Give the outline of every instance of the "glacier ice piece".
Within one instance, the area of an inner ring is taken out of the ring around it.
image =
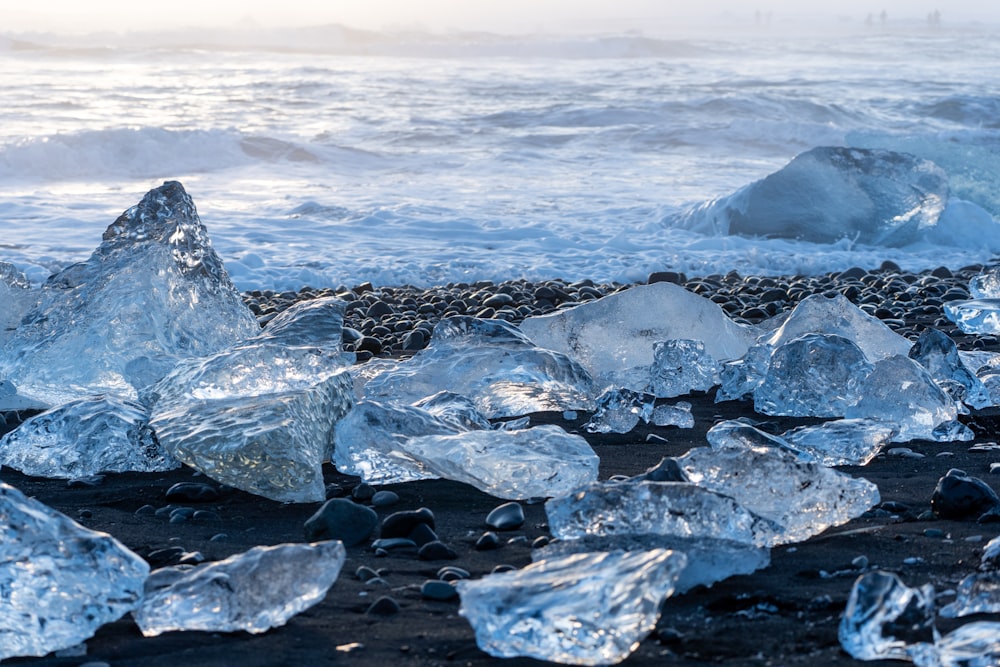
[[[1000,571],[988,571],[971,574],[963,578],[956,587],[956,599],[941,608],[940,616],[950,618],[961,617],[981,613],[995,613],[1000,612]]]
[[[191,199],[178,182],[168,182],[146,194],[139,204],[124,212],[105,232],[102,243],[85,263],[73,265],[52,276],[40,290],[39,303],[27,312],[0,352],[0,373],[15,382],[22,394],[54,405],[89,394],[110,393],[134,399],[138,388],[152,383],[167,373],[180,358],[208,355],[260,331],[258,324],[230,280],[222,262],[213,249]]]
[[[584,429],[592,433],[627,433],[633,430],[640,422],[649,423],[654,407],[655,399],[653,395],[622,388],[606,390],[597,400],[595,411],[590,420],[584,425]]]
[[[435,413],[423,408],[362,400],[335,426],[333,461],[340,473],[361,476],[363,481],[373,484],[391,484],[438,477],[422,460],[407,452],[406,443],[410,438],[428,435],[451,435],[475,429],[490,428],[489,422],[479,423],[470,420],[454,421],[448,418],[449,411]],[[424,408],[435,408],[433,403],[425,403]]]
[[[935,227],[950,198],[947,175],[932,162],[909,154],[886,150],[839,147],[817,147],[798,155],[782,169],[727,196],[704,203],[678,216],[673,224],[714,236],[731,234],[791,238],[817,243],[831,243],[844,239],[871,245],[902,246],[918,240]]]
[[[879,502],[878,487],[862,478],[856,478],[823,466],[811,456],[796,450],[780,439],[741,422],[728,421],[717,424],[706,434],[712,448],[694,448],[676,460],[688,481],[712,491],[732,497],[741,505],[757,515],[770,520],[782,528],[776,543],[781,544],[802,541],[827,529],[859,516]]]
[[[944,306],[945,315],[964,333],[989,335],[1000,333],[1000,298],[982,298],[978,299],[946,302]]]
[[[145,579],[149,572],[148,564],[109,535],[87,529],[7,484],[0,482],[0,659],[16,656],[43,656],[50,652],[74,646],[90,638],[102,625],[117,620],[140,603]]]
[[[652,551],[578,554],[534,563],[520,570],[488,575],[480,579],[459,581],[457,586],[461,601],[460,613],[474,627],[479,648],[496,657],[525,656],[564,664],[585,665],[606,665],[621,662],[636,649],[640,641],[655,627],[663,600],[672,594],[676,580],[687,560],[683,554],[657,549]]]
[[[623,369],[638,368],[647,369],[654,363],[653,343],[676,339],[702,340],[707,354],[720,361],[741,358],[759,332],[754,328],[737,324],[729,318],[718,304],[672,283],[662,282],[636,286],[575,307],[550,314],[526,318],[520,325],[521,331],[539,346],[564,353],[577,360],[597,379],[613,378]],[[643,385],[630,389],[645,390]]]
[[[744,357],[724,363],[720,375],[720,386],[716,393],[715,403],[732,400],[741,400],[754,392],[764,379],[773,347],[767,344],[759,343],[749,348]]]
[[[939,385],[956,401],[963,401],[978,409],[992,404],[989,395],[979,378],[967,368],[960,355],[956,344],[951,338],[939,330],[928,328],[923,331],[907,355],[922,365]]]
[[[860,400],[859,387],[872,368],[861,349],[850,340],[835,334],[808,333],[778,346],[771,355],[762,383],[753,391],[755,411],[771,415],[834,417],[843,416],[847,408]]]
[[[792,448],[808,453],[825,466],[865,466],[884,448],[891,442],[895,432],[892,426],[877,421],[866,419],[841,419],[828,421],[815,425],[798,427],[785,432],[781,436]]]
[[[681,401],[673,405],[659,405],[654,408],[650,421],[658,426],[676,426],[680,428],[694,428],[695,421],[691,411],[692,407],[690,403]]]
[[[764,547],[722,539],[706,538],[690,538],[662,535],[631,535],[591,536],[569,540],[553,540],[544,547],[532,550],[532,561],[537,561],[568,556],[572,554],[592,552],[639,551],[663,548],[687,555],[687,561],[675,584],[675,594],[682,594],[698,586],[708,586],[733,576],[750,574],[770,565],[770,550]]]
[[[552,536],[562,540],[580,539],[588,536],[661,535],[689,538],[713,538],[766,547],[778,544],[783,528],[771,520],[758,516],[730,497],[690,483],[629,480],[628,481],[591,483],[563,496],[552,498],[546,502],[545,509]]]
[[[933,646],[922,644],[912,647],[910,653],[916,667],[989,667],[1000,664],[1000,623],[983,621],[964,624],[940,638]]]
[[[918,438],[939,441],[971,440],[974,436],[968,428],[957,421],[958,405],[935,382],[923,366],[905,356],[893,356],[877,362],[860,388],[861,400],[845,412],[846,418],[869,418],[889,424],[897,430],[894,441],[903,442]]]
[[[290,618],[321,601],[338,577],[346,558],[345,548],[339,540],[303,544],[284,544],[254,548],[223,560],[189,568],[180,566],[158,569],[146,579],[143,603],[133,611],[133,616],[143,635],[149,638],[169,631],[194,630],[217,632],[245,631],[256,634],[284,625]]]
[[[647,391],[659,398],[667,398],[689,394],[692,390],[707,391],[720,382],[720,363],[706,351],[704,341],[680,339],[657,342],[653,346],[654,360],[650,370],[651,377]]]
[[[108,472],[156,472],[178,468],[181,464],[170,456],[159,443],[148,424],[150,415],[142,404],[112,396],[96,396],[74,400],[28,419],[0,440],[0,464],[16,469],[25,474],[42,477],[72,479]]]
[[[594,391],[592,378],[580,364],[561,353],[539,347],[513,326],[501,320],[488,320],[462,316],[443,319],[435,327],[430,344],[407,361],[399,363],[370,379],[364,387],[364,397],[373,400],[412,403],[445,390],[469,397],[484,414],[491,418],[509,417],[542,411],[562,411],[568,409],[591,409]]]
[[[407,454],[415,458],[440,477],[469,484],[493,496],[512,500],[558,496],[597,479],[599,459],[584,438],[568,433],[556,425],[543,425],[521,430],[480,430],[450,435],[431,435],[408,438],[403,446]]]
[[[989,298],[1000,298],[1000,265],[986,268],[978,275],[972,278],[969,283],[969,293],[974,299]]]
[[[7,262],[0,261],[0,350],[12,333],[27,310],[33,305],[33,301],[37,298],[37,291],[30,288],[30,284],[25,276],[13,265]]]
[[[257,396],[247,396],[157,403],[150,423],[162,445],[177,459],[222,483],[275,500],[285,502],[318,502],[326,498],[321,464],[329,458],[334,424],[350,410],[353,403],[353,384],[348,371],[342,370],[313,386]]]
[[[919,588],[908,588],[895,573],[877,570],[862,575],[855,581],[839,626],[838,634],[841,647],[853,657],[860,660],[912,660],[911,652],[916,646],[918,653],[933,644],[936,633],[934,626],[934,589],[929,583]]]

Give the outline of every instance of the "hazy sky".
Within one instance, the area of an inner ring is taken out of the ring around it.
[[[248,19],[265,26],[292,26],[340,23],[359,28],[423,28],[433,30],[465,29],[492,30],[500,32],[655,29],[675,21],[728,15],[729,20],[751,20],[756,10],[771,12],[775,19],[841,17],[862,21],[867,14],[886,10],[891,19],[921,19],[938,8],[946,22],[1000,22],[1000,3],[989,0],[827,0],[805,4],[799,0],[707,0],[467,0],[168,0],[149,2],[135,0],[0,0],[0,32],[43,30],[80,32],[107,29],[118,31],[189,26],[231,26]]]

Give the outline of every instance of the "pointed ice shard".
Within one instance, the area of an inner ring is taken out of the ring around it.
[[[928,372],[918,363],[904,356],[895,356],[880,360],[862,384],[860,391],[862,399],[847,410],[845,416],[849,418],[868,418],[883,422],[897,430],[894,441],[903,442],[918,438],[939,441],[971,440],[974,436],[968,428],[957,421],[958,409],[956,402],[940,389]]]
[[[461,598],[460,614],[466,617],[475,630],[477,643],[482,650],[496,657],[526,657],[572,665],[606,665],[619,663],[635,650],[642,639],[655,627],[663,600],[672,594],[677,577],[684,568],[685,555],[661,549],[651,551],[578,554],[556,559],[540,561],[522,569],[459,582],[457,587]]]
[[[171,567],[154,571],[145,582],[144,601],[132,614],[144,637],[152,637],[169,631],[196,630],[215,632],[245,631],[256,634],[284,625],[290,618],[321,601],[338,577],[346,558],[344,547],[338,540],[306,544],[287,544],[254,548],[221,561],[191,567]]]
[[[694,448],[676,460],[687,479],[694,484],[731,497],[750,511],[783,527],[775,543],[780,544],[802,541],[827,529],[859,516],[879,502],[878,488],[867,480],[852,477],[823,466],[809,455],[795,450],[779,438],[769,435],[741,422],[727,421],[716,425],[706,434],[712,448]]]
[[[429,435],[451,435],[471,430],[489,428],[489,423],[458,423],[446,417],[451,413],[445,411],[435,414],[429,410],[413,406],[386,404],[374,401],[360,401],[335,427],[333,461],[339,471],[345,474],[360,476],[363,481],[374,484],[391,484],[439,477],[422,460],[407,451],[406,444],[411,438]],[[424,407],[435,407],[432,402]]]
[[[974,299],[993,298],[1000,298],[1000,265],[987,268],[978,275],[970,280],[969,285],[969,290],[970,294]]]
[[[699,340],[671,340],[653,343],[654,357],[648,391],[660,399],[690,394],[692,390],[707,391],[719,383],[720,364],[705,349],[704,343]]]
[[[584,425],[584,429],[592,433],[627,433],[633,430],[638,424],[640,420],[645,423],[649,423],[654,407],[655,399],[653,395],[634,391],[627,389],[608,389],[597,399],[595,412],[590,420]]]
[[[438,476],[469,484],[496,497],[508,499],[525,499],[558,496],[597,479],[599,459],[584,438],[568,433],[556,425],[542,425],[524,430],[471,431],[452,435],[432,435],[409,438],[402,446],[406,454],[416,459]]]
[[[987,335],[1000,333],[1000,298],[981,298],[972,300],[956,301],[951,301],[944,304],[945,315],[962,331],[969,334],[982,334]]]
[[[363,391],[367,399],[411,403],[445,390],[468,396],[490,418],[518,416],[538,411],[562,411],[568,409],[591,409],[593,389],[592,379],[580,364],[563,354],[538,347],[513,326],[501,320],[487,320],[470,317],[451,317],[443,320],[435,327],[430,344],[411,358],[369,380]]]
[[[760,546],[778,545],[783,528],[772,521],[756,515],[728,496],[685,482],[631,481],[594,483],[581,487],[571,494],[547,500],[545,508],[551,532],[557,539],[570,540],[591,536],[662,535],[689,538],[713,538]]]
[[[135,399],[136,390],[164,376],[180,358],[210,354],[257,333],[260,328],[230,280],[211,244],[190,198],[179,183],[170,182],[148,193],[138,205],[125,212],[105,231],[103,241],[86,263],[74,265],[51,277],[40,292],[38,305],[29,310],[0,352],[0,373],[13,381],[23,395],[56,404],[84,395],[110,393]]]
[[[929,583],[918,589],[907,587],[894,573],[882,571],[874,571],[862,575],[856,581],[850,594],[839,628],[839,638],[842,648],[853,657],[860,660],[912,660],[912,649],[924,650],[935,641],[936,634],[934,623],[934,589]]]
[[[788,442],[795,449],[808,453],[823,465],[831,467],[847,465],[858,466],[866,465],[885,447],[892,441],[895,431],[890,425],[867,419],[843,419],[824,422],[817,425],[797,427],[782,434],[781,438]]]
[[[734,323],[718,305],[675,284],[663,282],[638,286],[553,314],[526,318],[519,327],[538,346],[562,352],[576,359],[597,379],[613,378],[622,369],[650,367],[654,361],[653,343],[677,339],[702,340],[707,354],[718,360],[741,358],[758,333],[755,329]],[[629,387],[640,391],[645,387]]]
[[[109,472],[155,472],[178,468],[181,464],[170,456],[159,443],[148,424],[150,414],[138,403],[110,396],[97,396],[73,401],[30,418],[0,440],[0,464],[16,469],[25,474],[42,477],[73,479]]]
[[[872,369],[861,349],[850,340],[839,335],[808,333],[778,346],[771,355],[763,382],[754,390],[754,407],[759,412],[772,415],[834,417],[843,416],[847,408],[860,400],[859,387]]]
[[[43,656],[50,652],[74,646],[90,638],[102,625],[116,620],[139,604],[149,568],[145,562],[109,535],[89,530],[5,483],[0,483],[0,632],[0,660],[15,656]]]
[[[908,356],[922,365],[939,385],[956,401],[963,401],[978,409],[991,405],[988,393],[979,378],[966,367],[961,358],[956,343],[949,337],[939,330],[927,328],[923,331],[916,343],[912,347]]]

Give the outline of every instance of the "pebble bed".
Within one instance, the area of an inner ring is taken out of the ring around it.
[[[632,284],[601,284],[586,280],[571,283],[559,279],[534,282],[517,280],[500,282],[454,283],[438,287],[420,288],[410,286],[378,287],[366,282],[357,286],[319,289],[305,287],[297,292],[251,291],[243,293],[244,300],[263,326],[279,312],[302,300],[335,296],[345,301],[344,350],[357,352],[359,363],[376,356],[390,357],[410,354],[428,346],[434,325],[441,319],[461,315],[500,319],[516,324],[529,317],[571,307],[629,288]],[[904,271],[890,261],[875,269],[850,268],[845,271],[811,276],[743,276],[735,272],[690,278],[682,273],[668,271],[651,274],[647,282],[673,282],[716,302],[737,322],[754,324],[787,311],[808,295],[840,293],[901,335],[915,340],[926,327],[938,328],[953,338],[962,349],[1000,350],[1000,340],[995,336],[972,336],[962,333],[945,316],[943,307],[948,301],[969,299],[968,282],[985,268],[977,264],[954,270],[943,267],[916,273]]]

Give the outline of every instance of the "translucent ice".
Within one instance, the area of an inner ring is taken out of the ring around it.
[[[713,538],[760,546],[778,544],[783,528],[772,521],[756,515],[732,498],[690,483],[629,480],[630,481],[593,483],[582,487],[567,495],[547,500],[545,508],[551,532],[557,539],[570,540],[593,536],[600,537],[662,535],[686,538]]]
[[[452,435],[410,437],[403,445],[406,454],[416,459],[438,476],[469,484],[496,497],[510,499],[525,499],[558,496],[597,479],[599,459],[584,438],[566,432],[556,425],[544,425],[522,430],[503,430],[473,431]]]
[[[860,388],[862,399],[848,409],[845,416],[849,418],[868,418],[884,422],[897,430],[894,441],[903,442],[918,438],[940,441],[969,440],[973,438],[972,432],[957,421],[958,409],[956,402],[939,387],[923,366],[904,356],[895,356],[878,361]]]
[[[16,656],[39,656],[79,644],[92,636],[103,625],[116,620],[139,604],[149,568],[145,562],[109,535],[89,530],[6,484],[0,482],[0,659]]]
[[[676,426],[680,428],[693,428],[695,423],[694,417],[691,412],[691,404],[686,402],[681,401],[672,406],[668,405],[661,405],[654,408],[650,421],[658,426]]]
[[[233,286],[218,255],[214,251],[192,201],[179,183],[169,182],[147,194],[138,205],[123,213],[104,233],[103,241],[86,263],[73,265],[52,276],[40,291],[38,305],[29,310],[0,352],[0,374],[10,378],[24,395],[54,404],[85,395],[107,392],[135,399],[137,389],[160,379],[181,358],[210,354],[260,331],[256,321]]]
[[[636,649],[640,641],[655,627],[663,600],[672,594],[676,580],[685,565],[685,555],[657,548],[652,551],[579,554],[537,562],[522,569],[459,582],[457,587],[461,598],[460,614],[467,618],[475,630],[477,643],[482,650],[496,657],[525,656],[564,664],[585,665],[610,665],[622,661]]]
[[[647,390],[659,398],[666,398],[689,394],[693,390],[706,391],[720,383],[720,364],[705,349],[704,343],[699,340],[671,340],[653,343],[654,361],[650,370],[651,378]]]
[[[31,290],[27,278],[11,264],[7,262],[0,261],[0,349],[19,323],[21,318],[31,305],[36,294],[36,290]]]
[[[922,365],[939,385],[955,400],[965,402],[978,409],[990,405],[991,401],[985,388],[979,378],[966,367],[959,354],[957,346],[953,340],[941,331],[929,328],[924,330],[907,355]]]
[[[967,576],[961,580],[956,588],[956,599],[942,608],[940,616],[952,618],[981,613],[995,613],[1000,612],[1000,572],[995,571],[973,573]]]
[[[346,558],[344,547],[338,540],[306,544],[287,544],[254,548],[221,561],[191,567],[172,567],[155,570],[146,581],[143,601],[133,616],[143,635],[149,637],[176,630],[197,630],[215,632],[245,631],[256,634],[284,625],[290,618],[321,601],[338,577]]]
[[[970,294],[974,299],[989,298],[1000,298],[1000,266],[993,266],[984,270],[978,275],[970,280],[969,287]]]
[[[676,460],[687,479],[694,484],[731,497],[754,514],[770,520],[782,527],[776,543],[790,543],[804,540],[825,530],[859,516],[879,502],[878,488],[867,480],[850,476],[825,467],[810,456],[794,449],[782,441],[741,422],[729,421],[716,425],[706,434],[712,448],[694,448]]]
[[[638,286],[553,314],[526,318],[519,327],[538,346],[562,352],[577,360],[597,379],[612,377],[623,369],[648,368],[654,363],[654,343],[677,339],[702,340],[708,354],[719,361],[742,357],[757,334],[756,330],[734,323],[716,303],[672,283],[662,282]],[[645,390],[643,385],[630,389]]]
[[[839,628],[839,640],[844,650],[858,660],[879,660],[883,659],[912,660],[911,649],[915,646],[924,648],[934,642],[934,590],[929,584],[917,589],[907,587],[894,573],[874,570],[859,577],[852,588]]]
[[[966,333],[987,335],[1000,333],[1000,298],[982,298],[973,300],[951,301],[944,304],[945,315],[957,325],[960,330]]]
[[[0,463],[32,476],[73,479],[108,472],[150,472],[170,470],[181,466],[160,445],[148,424],[149,412],[139,403],[110,396],[96,396],[72,401],[30,418],[0,439]]]
[[[464,395],[472,399],[478,408],[490,418],[516,416],[546,410],[588,409],[592,406],[593,380],[580,364],[561,353],[539,347],[513,326],[501,320],[487,320],[470,317],[452,317],[443,320],[435,327],[430,344],[411,358],[369,380],[364,389],[365,398],[375,400],[411,403],[445,390]]]
[[[626,389],[608,389],[597,400],[595,412],[592,417],[584,426],[585,430],[592,433],[627,433],[633,430],[640,422],[649,423],[654,407],[655,399],[653,395]]]
[[[891,442],[895,432],[893,427],[887,424],[867,419],[843,419],[827,421],[816,425],[797,427],[784,433],[780,436],[795,449],[808,453],[825,466],[837,466],[848,465],[861,466],[866,465],[884,448]]]
[[[808,333],[778,346],[771,355],[765,375],[761,383],[754,391],[754,408],[759,412],[772,415],[833,417],[843,416],[848,408],[860,399],[859,387],[872,368],[861,349],[849,339],[833,334]]]
[[[983,621],[966,624],[941,637],[930,650],[923,650],[921,645],[911,648],[911,654],[917,667],[992,667],[1000,663],[1000,623]]]
[[[932,162],[909,154],[880,149],[818,147],[798,155],[782,169],[727,196],[705,203],[681,216],[677,224],[712,235],[727,234],[793,238],[818,243],[831,243],[844,239],[871,245],[902,246],[920,239],[925,232],[935,227],[948,202],[949,188],[946,174]]]

